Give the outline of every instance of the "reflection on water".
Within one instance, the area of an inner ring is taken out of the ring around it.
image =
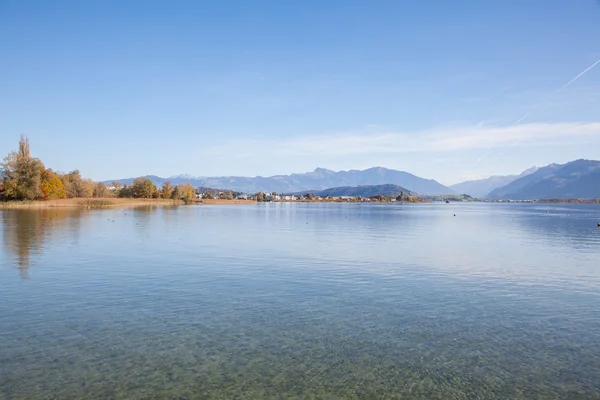
[[[75,241],[79,232],[80,223],[84,213],[81,209],[61,208],[47,209],[20,210],[20,209],[0,211],[3,229],[3,244],[5,252],[12,255],[20,274],[23,279],[29,278],[29,271],[32,255],[42,252],[45,244],[53,233],[70,232]]]
[[[53,210],[2,212],[4,246],[0,257],[32,277],[23,282],[13,268],[0,268],[0,398],[276,398],[412,398],[583,399],[600,398],[600,267],[599,206],[540,207],[536,205],[407,205],[261,204],[249,206],[223,207],[214,206],[92,211],[63,210],[61,219]]]

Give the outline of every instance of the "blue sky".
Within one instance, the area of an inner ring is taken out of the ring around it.
[[[33,153],[55,170],[66,171],[77,168],[85,175],[98,180],[154,174],[164,176],[186,173],[201,176],[228,175],[268,175],[310,171],[319,166],[336,170],[381,166],[400,169],[447,184],[494,174],[518,173],[528,167],[583,158],[600,159],[600,64],[577,76],[600,59],[600,2],[593,0],[560,0],[280,1],[95,1],[54,1],[0,0],[0,154],[16,148],[20,133],[30,136]]]

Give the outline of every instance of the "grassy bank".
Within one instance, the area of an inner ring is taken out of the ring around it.
[[[183,202],[174,200],[164,199],[143,199],[121,198],[74,198],[70,199],[64,199],[44,201],[16,201],[0,202],[0,209],[33,209],[56,208],[100,208],[123,207],[132,207],[153,205],[160,206],[170,206],[183,204]]]

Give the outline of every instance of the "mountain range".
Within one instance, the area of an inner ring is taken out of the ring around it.
[[[290,193],[339,187],[351,186],[393,184],[417,193],[425,195],[435,195],[454,194],[453,190],[434,180],[421,178],[407,172],[394,170],[381,167],[375,167],[363,170],[335,171],[322,168],[317,168],[312,172],[287,175],[279,175],[268,177],[241,177],[237,176],[223,177],[193,177],[189,175],[181,175],[165,178],[151,175],[147,176],[155,185],[160,186],[167,180],[176,185],[183,183],[189,183],[196,187],[212,187],[248,193],[265,192]],[[131,184],[135,178],[130,178],[103,182],[107,184],[117,181],[123,184]]]
[[[477,198],[485,198],[489,193],[498,188],[505,186],[514,181],[522,177],[526,176],[535,172],[538,168],[535,166],[524,171],[518,175],[492,176],[486,179],[472,180],[463,182],[449,186],[452,189],[457,193],[462,194],[467,194],[472,197]]]
[[[551,164],[523,177],[519,178],[504,186],[491,191],[486,197],[492,199],[513,199],[517,200],[536,199],[571,198],[600,198],[600,161],[579,159],[565,164]]]
[[[577,160],[564,164],[553,164],[540,168],[532,167],[518,175],[494,176],[487,179],[464,182],[447,187],[434,180],[421,178],[407,172],[378,167],[360,170],[341,171],[337,172],[319,167],[312,172],[266,177],[197,177],[189,175],[181,175],[165,178],[151,175],[147,177],[160,187],[167,180],[175,185],[189,183],[196,187],[209,187],[248,193],[265,192],[290,193],[316,193],[328,189],[330,195],[352,195],[357,187],[371,186],[384,185],[396,185],[406,193],[413,192],[422,195],[440,196],[458,194],[466,194],[476,198],[525,200],[530,199],[561,198],[600,198],[600,161],[590,160]],[[131,184],[135,178],[115,180],[123,184]],[[376,194],[391,195],[394,193],[383,193],[381,186]],[[106,181],[106,185],[115,181]]]

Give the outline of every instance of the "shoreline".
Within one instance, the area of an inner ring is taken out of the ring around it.
[[[235,199],[231,200],[221,199],[199,199],[193,202],[194,204],[203,205],[240,205],[257,204],[257,200],[249,200]]]
[[[133,207],[156,206],[181,206],[187,204],[182,200],[162,199],[120,198],[109,197],[107,198],[78,198],[50,200],[14,201],[0,202],[0,210],[7,209],[39,209],[62,208],[102,209]],[[193,200],[187,205],[227,205],[256,204],[256,200],[241,200],[205,199],[203,200]]]
[[[93,209],[112,208],[127,207],[150,206],[168,206],[183,205],[184,201],[165,199],[141,199],[119,198],[72,198],[42,201],[44,200],[22,201],[16,201],[0,202],[0,209],[37,209],[60,208],[84,208]]]

